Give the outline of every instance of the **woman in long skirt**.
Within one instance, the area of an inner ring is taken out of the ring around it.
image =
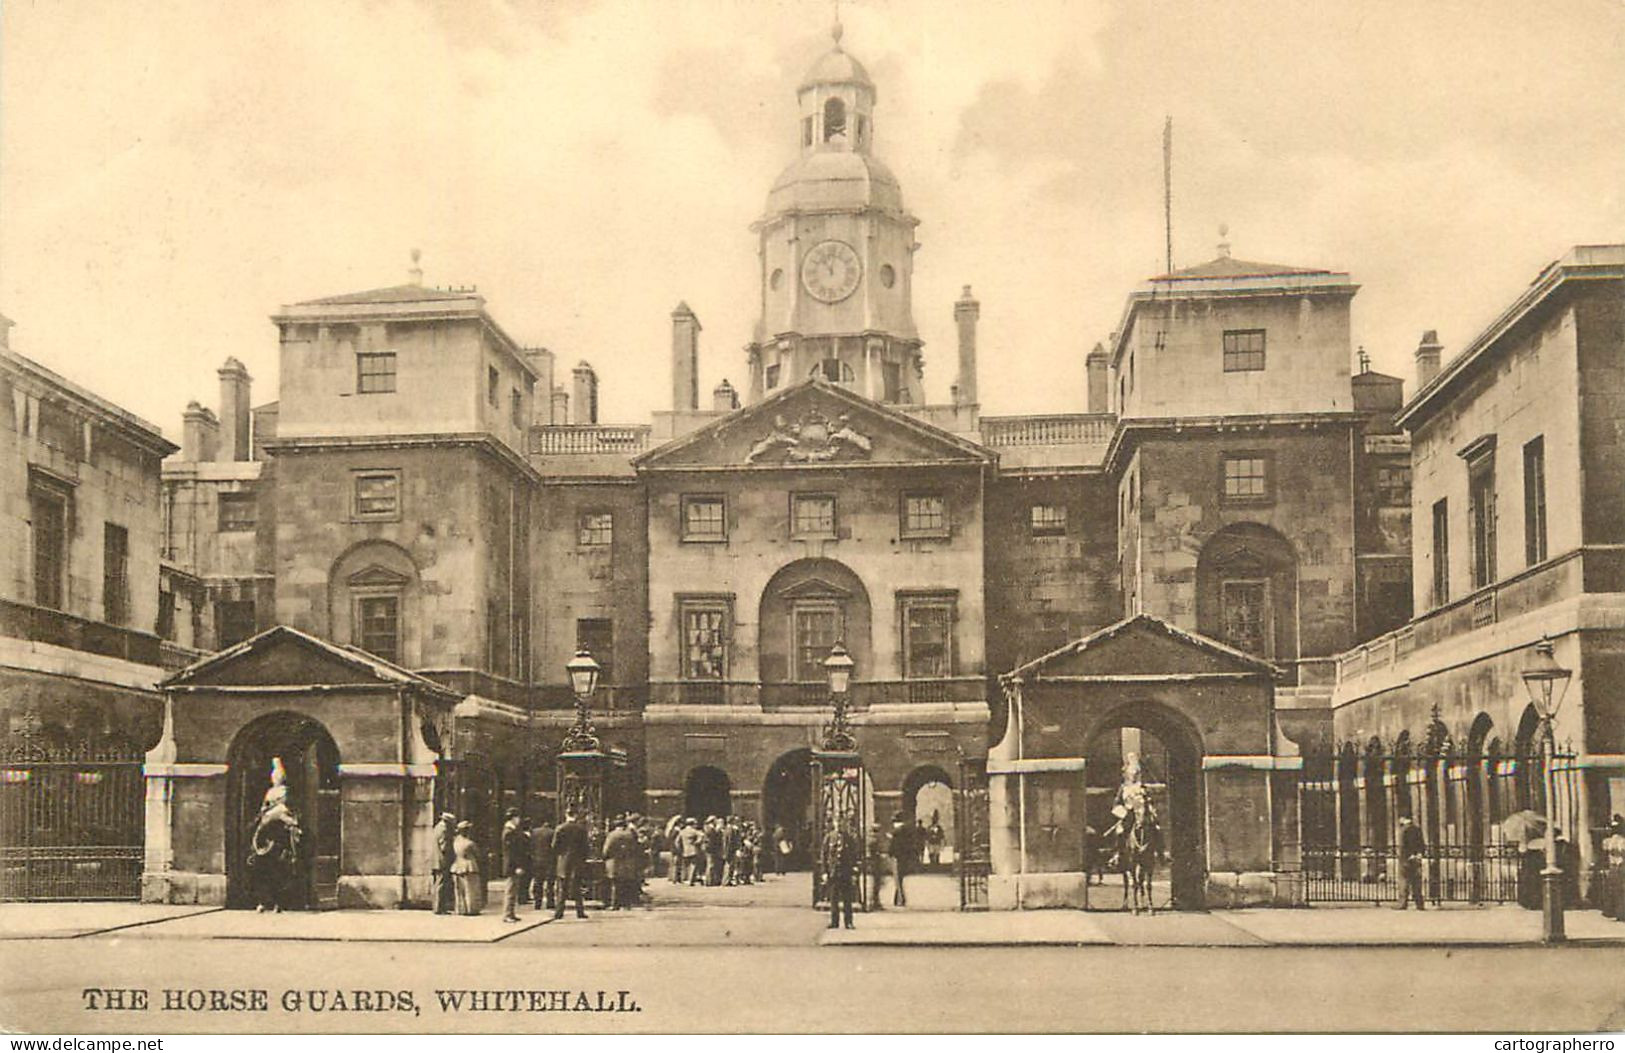
[[[451,869],[454,884],[456,912],[461,915],[479,915],[485,906],[485,892],[478,861],[478,847],[472,836],[473,823],[466,820],[458,824],[453,845],[454,860]]]

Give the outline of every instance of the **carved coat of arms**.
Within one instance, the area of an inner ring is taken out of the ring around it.
[[[775,417],[773,431],[753,445],[746,459],[748,463],[780,461],[795,463],[817,463],[841,460],[867,459],[873,448],[872,440],[852,427],[846,414],[832,421],[818,410],[812,410],[795,423],[787,422],[783,416]]]

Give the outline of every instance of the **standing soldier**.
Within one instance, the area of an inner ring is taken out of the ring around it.
[[[518,922],[517,907],[524,894],[531,854],[531,841],[523,826],[519,810],[515,807],[506,810],[502,838],[504,870],[507,877],[507,884],[504,896],[504,910],[502,920],[506,922]]]
[[[826,891],[830,907],[829,929],[836,928],[843,918],[846,929],[854,929],[853,902],[857,854],[856,838],[843,827],[838,826],[827,836],[824,847],[823,862],[826,878]]]
[[[1413,899],[1418,910],[1424,909],[1422,873],[1426,851],[1425,837],[1409,815],[1400,817],[1400,841],[1399,846],[1402,863],[1404,880],[1400,909],[1406,909]]]
[[[451,878],[451,867],[455,860],[454,844],[457,824],[455,815],[448,811],[441,813],[433,831],[435,850],[435,864],[432,871],[432,889],[433,909],[436,914],[449,915],[453,911],[455,899],[454,883]]]

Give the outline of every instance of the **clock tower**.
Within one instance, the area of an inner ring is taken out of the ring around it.
[[[764,215],[751,228],[759,236],[759,319],[749,348],[749,402],[815,374],[881,402],[923,404],[921,344],[911,315],[912,267],[917,219],[906,211],[896,177],[873,155],[875,87],[863,65],[843,50],[839,22],[832,29],[833,45],[812,67],[799,86],[798,159],[781,174],[770,191]]]

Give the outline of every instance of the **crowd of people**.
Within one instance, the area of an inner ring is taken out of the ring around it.
[[[515,807],[506,811],[500,837],[500,866],[488,868],[484,851],[474,838],[474,824],[443,811],[433,831],[436,855],[431,896],[436,914],[478,915],[485,910],[488,871],[497,868],[506,879],[502,920],[517,923],[519,907],[529,902],[535,911],[552,910],[555,918],[563,918],[566,907],[573,901],[577,918],[586,918],[585,901],[590,896],[610,910],[628,910],[644,901],[646,880],[655,870],[662,838],[658,823],[636,813],[617,814],[605,824],[570,808],[557,826],[523,816]]]
[[[770,835],[753,822],[734,815],[712,816],[701,823],[696,817],[675,817],[667,826],[664,841],[670,857],[669,877],[673,884],[716,886],[748,885],[762,880],[769,871],[782,876],[795,847],[783,826],[776,826]]]

